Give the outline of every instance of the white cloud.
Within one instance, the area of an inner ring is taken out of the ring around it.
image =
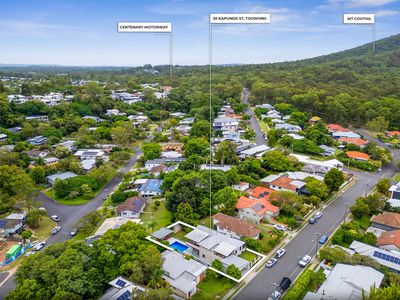
[[[325,4],[321,5],[316,8],[318,10],[330,10],[348,8],[365,8],[380,7],[389,4],[397,2],[399,2],[399,0],[328,0]]]
[[[393,16],[399,14],[399,11],[391,10],[380,10],[375,12],[375,15],[379,17],[388,16]]]

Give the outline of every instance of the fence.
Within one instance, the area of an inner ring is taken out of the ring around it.
[[[30,243],[25,246],[16,254],[12,257],[1,262],[0,261],[0,266],[4,266],[9,264],[14,261],[24,253],[30,248],[32,247],[32,244]]]

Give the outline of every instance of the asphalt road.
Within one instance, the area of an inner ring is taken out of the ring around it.
[[[71,238],[70,233],[79,219],[88,213],[99,208],[103,202],[103,199],[107,197],[111,192],[115,190],[121,181],[121,178],[114,176],[92,200],[86,204],[73,206],[63,205],[53,200],[43,193],[39,193],[37,200],[42,207],[46,208],[48,215],[58,215],[62,220],[58,223],[62,228],[58,234],[52,235],[48,238],[46,247],[57,242],[61,242]],[[7,294],[13,289],[15,288],[14,277],[12,274],[0,287],[0,299],[4,299]],[[119,173],[127,173],[136,163],[137,159],[142,153],[139,148],[134,148],[135,153],[132,156],[119,171]]]
[[[248,105],[248,107],[245,112],[246,114],[250,116],[250,124],[253,129],[254,129],[255,133],[255,141],[257,145],[264,145],[266,144],[266,140],[263,135],[264,133],[260,126],[256,117],[253,111],[250,107],[249,101],[248,96],[249,98],[249,92],[247,89],[243,89],[242,95],[242,99],[243,103]]]
[[[332,202],[322,211],[323,215],[315,224],[308,224],[291,240],[284,246],[287,252],[272,269],[265,268],[252,279],[237,295],[235,299],[255,300],[262,299],[267,299],[270,294],[276,289],[276,284],[279,285],[283,277],[290,277],[293,281],[303,269],[298,264],[299,260],[305,255],[315,256],[318,239],[316,233],[329,236],[342,222],[347,212],[347,207],[351,206],[359,196],[363,196],[372,189],[378,180],[383,177],[387,177],[392,178],[396,171],[395,161],[400,158],[400,150],[390,149],[394,158],[392,163],[384,167],[381,172],[372,173],[362,172],[356,172],[352,170],[347,171],[354,174],[359,179],[354,185],[340,195],[336,200]],[[388,148],[386,145],[371,137],[364,131],[359,130],[365,138],[375,141],[381,146]]]

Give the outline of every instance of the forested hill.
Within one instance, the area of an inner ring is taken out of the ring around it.
[[[344,59],[357,58],[363,55],[372,54],[373,45],[372,42],[354,48],[330,54],[308,59],[297,61],[303,64],[311,64],[328,62],[340,60]],[[400,34],[381,39],[375,42],[375,50],[376,54],[390,53],[395,52],[400,52]]]
[[[319,115],[329,122],[335,122],[347,125],[363,126],[373,119],[380,117],[380,122],[388,123],[388,129],[400,129],[400,34],[376,41],[376,52],[372,53],[370,43],[356,48],[320,57],[292,62],[285,62],[276,64],[250,65],[236,68],[235,72],[246,74],[246,84],[252,91],[252,99],[255,104],[264,102],[277,103],[283,103],[314,115]]]

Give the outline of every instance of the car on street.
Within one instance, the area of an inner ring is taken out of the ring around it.
[[[61,229],[61,226],[57,226],[55,227],[51,230],[51,234],[54,235],[58,233]]]
[[[282,294],[278,291],[274,291],[268,298],[268,300],[277,300],[281,299]]]
[[[51,218],[53,221],[58,222],[61,220],[60,217],[59,217],[56,215],[52,215]]]
[[[321,212],[317,212],[315,215],[316,218],[319,219],[322,217],[322,213]]]
[[[266,266],[266,267],[271,268],[277,263],[277,259],[271,258],[271,259],[267,261]]]
[[[42,241],[44,242],[41,242],[34,246],[33,249],[35,251],[40,251],[46,244],[46,242]]]
[[[321,244],[325,244],[328,239],[328,236],[326,235],[324,235],[320,238],[319,243]]]
[[[284,291],[288,289],[290,286],[292,282],[292,280],[288,277],[283,277],[279,286],[280,289]]]
[[[299,262],[299,264],[301,267],[305,267],[308,263],[310,263],[312,258],[308,255],[305,255]]]
[[[278,250],[277,251],[275,254],[275,255],[277,258],[281,258],[286,252],[286,250],[282,248]]]
[[[70,233],[71,236],[75,236],[78,232],[78,229],[74,229],[76,228],[72,229],[72,231]]]
[[[314,216],[313,217],[309,219],[309,223],[311,224],[315,224],[317,222],[318,218]]]
[[[274,224],[274,229],[276,229],[282,231],[286,231],[287,230],[286,226],[278,224],[276,224],[275,226]]]

